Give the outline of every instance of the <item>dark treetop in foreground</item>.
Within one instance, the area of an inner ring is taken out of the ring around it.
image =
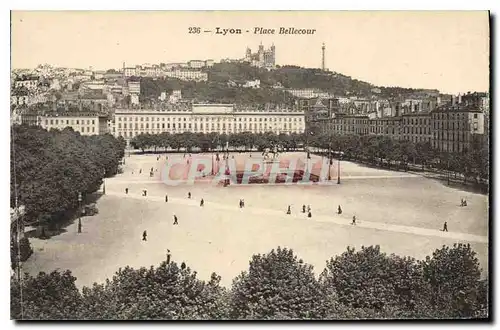
[[[487,280],[481,280],[478,260],[469,245],[456,244],[452,247],[443,246],[425,259],[421,260],[382,253],[378,246],[363,247],[359,252],[349,248],[341,255],[327,261],[326,267],[317,280],[312,271],[312,266],[297,258],[291,250],[279,248],[263,255],[254,255],[250,261],[249,269],[235,278],[230,289],[219,286],[220,277],[214,273],[208,282],[197,279],[196,272],[182,264],[163,262],[157,267],[134,269],[127,267],[118,271],[113,278],[102,284],[95,284],[90,288],[85,287],[81,292],[75,286],[75,279],[69,271],[64,272],[40,273],[36,278],[26,274],[23,281],[23,307],[21,315],[20,284],[14,276],[11,280],[11,317],[15,319],[114,319],[118,320],[179,319],[265,319],[391,319],[420,318],[426,319],[445,318],[488,318]]]

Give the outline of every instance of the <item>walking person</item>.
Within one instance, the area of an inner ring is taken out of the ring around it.
[[[351,225],[356,225],[356,216],[354,215],[352,219],[352,221]]]
[[[339,215],[342,214],[342,210],[340,204],[338,207],[338,213]]]
[[[306,207],[304,204],[302,207],[302,213],[306,213]]]
[[[312,216],[312,215],[311,211],[308,211],[308,218],[311,218]]]
[[[174,216],[174,220],[173,225],[178,225],[178,219],[176,215],[174,214],[173,218]]]
[[[291,206],[289,205],[288,204],[287,215],[290,215],[291,213]]]
[[[447,222],[445,221],[443,226],[443,230],[441,231],[445,232],[444,231],[448,232]]]
[[[128,194],[129,190],[128,188],[125,188],[125,193]]]
[[[168,202],[168,196],[166,193],[165,198],[165,202]]]
[[[143,196],[147,196],[147,191],[145,188],[143,191]]]
[[[143,235],[141,236],[143,236],[142,240],[145,241],[147,241],[147,232],[148,231],[144,230]]]
[[[188,192],[188,198],[191,199],[191,194],[192,193]]]
[[[243,207],[243,203],[241,198],[239,201],[239,205],[240,209]]]
[[[139,172],[139,174],[142,174],[142,169],[140,169]]]
[[[311,210],[311,209],[310,205],[308,205],[307,210],[309,213]]]
[[[203,207],[204,205],[204,199],[202,198],[200,202],[200,206]]]

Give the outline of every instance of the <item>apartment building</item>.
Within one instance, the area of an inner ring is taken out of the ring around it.
[[[57,129],[61,130],[67,127],[71,127],[75,131],[83,135],[95,135],[108,133],[108,123],[107,125],[108,116],[100,113],[74,113],[62,114],[58,113],[56,114],[47,114],[39,117],[38,122],[41,127],[48,130],[53,129]]]
[[[485,134],[485,124],[484,113],[474,105],[458,104],[441,106],[431,113],[432,137],[431,142],[433,147],[444,152],[460,152],[469,150],[475,136]]]
[[[401,131],[401,135],[402,139],[414,142],[414,143],[421,142],[431,142],[432,136],[431,113],[410,113],[402,115],[401,125],[402,123]]]

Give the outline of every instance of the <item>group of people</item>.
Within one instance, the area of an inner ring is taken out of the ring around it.
[[[311,206],[303,204],[302,207],[302,213],[307,213],[307,218],[312,218],[312,213]],[[467,207],[467,199],[461,198],[460,207]],[[239,199],[239,207],[240,209],[245,207],[245,203],[244,199]],[[448,232],[448,226],[446,220],[443,225],[442,232]],[[178,225],[178,220],[177,215],[173,214],[174,220],[173,225]],[[337,214],[341,215],[343,211],[342,210],[341,205],[338,205]],[[356,217],[357,216],[353,215],[351,225],[356,225]],[[291,205],[288,206],[286,213],[287,215],[291,215]],[[147,233],[145,230],[143,233],[143,241],[147,241]],[[204,200],[203,197],[200,201],[200,207],[204,207]],[[145,188],[142,192],[142,196],[147,196],[147,191]],[[153,176],[154,170],[151,166],[150,172],[150,176]],[[191,192],[188,192],[188,200],[192,198]],[[168,202],[168,196],[166,193],[165,198],[165,202]],[[125,188],[125,193],[128,194],[129,188]],[[142,169],[139,169],[139,174],[142,174]],[[161,159],[158,155],[157,160]],[[169,156],[166,156],[167,161]],[[187,156],[184,154],[184,158]],[[191,156],[189,153],[189,157]]]
[[[149,173],[150,177],[153,177],[154,176],[154,172],[157,172],[158,170],[153,168],[152,166]],[[139,174],[142,174],[142,169],[139,169]],[[134,174],[134,170],[133,169],[131,173],[132,175]]]
[[[307,206],[307,209],[305,203],[303,206],[302,204],[302,213],[307,213],[307,217],[310,218],[312,217],[312,214],[310,205]],[[354,215],[352,219],[351,225],[355,225],[356,223],[356,216]],[[339,205],[337,210],[337,214],[342,214],[342,209],[340,205]],[[290,215],[291,213],[291,207],[289,204],[287,210],[287,215]]]
[[[302,213],[307,213],[307,218],[312,218],[312,213],[310,204],[307,207],[304,203],[302,206]],[[240,209],[245,207],[245,203],[244,199],[239,199],[239,207]],[[444,222],[442,231],[448,232],[447,222]],[[291,205],[288,205],[286,214],[291,216]],[[356,225],[356,217],[357,216],[353,215],[351,225]],[[342,214],[342,209],[340,205],[338,205],[337,214]],[[176,215],[174,215],[174,225],[178,225],[178,219]],[[462,199],[461,202],[461,206],[467,206],[466,200]],[[200,207],[204,207],[204,200],[203,197],[200,201]],[[147,191],[145,188],[142,193],[142,196],[147,196]],[[188,192],[188,200],[192,198],[191,192]],[[143,240],[146,240],[146,231],[144,231]],[[128,194],[129,190],[127,186],[125,189],[125,193]],[[166,193],[165,198],[165,202],[168,202],[168,196]]]

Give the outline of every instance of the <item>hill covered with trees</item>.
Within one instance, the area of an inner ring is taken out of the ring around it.
[[[336,72],[325,72],[319,69],[303,68],[296,66],[282,66],[270,71],[252,66],[246,63],[216,63],[213,67],[204,69],[208,74],[208,82],[184,81],[172,78],[141,78],[141,94],[144,99],[157,99],[161,92],[170,93],[174,90],[182,90],[183,98],[191,99],[195,102],[209,102],[232,103],[246,105],[281,104],[290,105],[294,103],[294,97],[284,90],[289,89],[317,89],[338,96],[349,96],[368,97],[375,95],[386,98],[415,96],[417,94],[432,94],[440,92],[426,90],[396,87],[378,87],[373,85]],[[260,88],[255,89],[240,87],[247,81],[260,80]]]

